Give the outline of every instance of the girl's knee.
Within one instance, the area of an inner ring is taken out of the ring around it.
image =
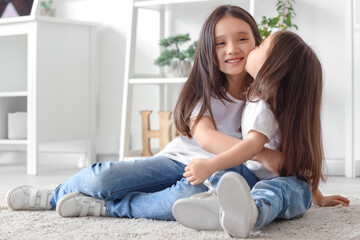
[[[82,184],[86,184],[88,189],[91,189],[92,192],[101,192],[105,189],[107,189],[107,185],[111,183],[110,178],[111,180],[111,173],[110,175],[111,170],[110,168],[105,166],[104,163],[94,163],[89,167],[80,172],[81,174],[79,177]]]
[[[208,189],[203,183],[196,185],[192,185],[184,178],[183,178],[171,187],[171,190],[174,197],[178,199],[183,198],[187,198],[199,193],[207,191]]]

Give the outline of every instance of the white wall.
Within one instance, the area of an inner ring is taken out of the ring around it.
[[[345,103],[344,96],[345,92],[344,83],[344,70],[341,65],[345,63],[345,33],[344,28],[345,20],[344,16],[345,8],[343,1],[332,1],[320,0],[316,1],[306,0],[301,1],[297,1],[296,7],[297,15],[296,22],[299,26],[298,32],[309,45],[311,45],[318,54],[322,63],[324,74],[324,85],[323,112],[322,116],[323,120],[323,134],[325,155],[327,159],[343,159],[345,155],[345,147],[344,140],[345,126],[344,122],[345,112]]]
[[[297,16],[294,21],[299,27],[298,34],[310,45],[315,49],[323,65],[325,81],[323,107],[323,135],[326,158],[330,161],[343,161],[345,154],[344,136],[345,128],[344,124],[345,108],[344,96],[345,92],[344,66],[345,50],[344,26],[345,22],[345,5],[343,1],[329,0],[297,0],[294,6]],[[77,19],[88,20],[103,23],[99,30],[99,103],[98,132],[98,153],[117,153],[119,145],[119,133],[122,93],[125,45],[126,32],[129,18],[128,14],[130,10],[129,0],[118,1],[114,0],[105,0],[101,1],[93,0],[64,0],[55,2],[57,10],[57,15]],[[188,9],[184,11],[174,11],[168,14],[169,24],[166,29],[166,34],[173,34],[189,32],[193,40],[197,39],[201,25],[211,9]],[[136,67],[136,72],[149,71],[158,72],[157,68],[152,66],[151,62],[158,49],[156,45],[156,41],[149,31],[143,31],[137,55],[148,62],[145,66]],[[150,108],[156,111],[159,103],[146,93],[150,91],[158,95],[158,90],[154,88],[139,87],[135,90],[135,94],[140,94],[144,99],[134,99],[136,104],[133,115],[136,123],[140,124],[140,116],[138,110]],[[255,8],[255,18],[258,22],[263,15],[274,17],[276,0],[257,0]],[[140,135],[133,135],[131,145],[141,147]],[[154,29],[156,17],[144,29]],[[173,105],[178,88],[174,88],[171,100]],[[359,120],[359,98],[357,98],[357,120]],[[356,148],[356,159],[360,159],[360,150]],[[136,126],[132,128],[140,134],[140,126]],[[359,143],[359,135],[358,130],[356,134],[357,143]],[[155,28],[155,36],[159,34]],[[329,170],[333,171],[331,165]],[[146,106],[142,105],[146,101]]]
[[[348,33],[345,32],[346,19],[345,12],[345,2],[332,0],[333,1],[320,0],[316,1],[304,0],[302,1],[297,1],[296,7],[297,15],[296,22],[299,26],[299,33],[315,50],[318,54],[322,63],[325,83],[324,87],[323,108],[322,116],[323,124],[323,138],[325,155],[330,173],[343,174],[344,170],[345,146],[345,132],[346,104],[345,97],[346,91],[345,86],[351,76],[348,72],[347,62],[346,43]],[[359,115],[360,111],[359,106],[359,92],[357,91],[357,95],[355,98],[355,158],[359,163],[360,155],[360,151],[356,146],[359,142],[360,133],[359,130]],[[357,174],[359,174],[360,163],[357,165]],[[357,75],[357,82],[359,82],[359,75]],[[359,56],[358,50],[356,55]]]
[[[360,150],[357,146],[360,146],[360,66],[360,30],[360,0],[356,0],[355,3],[355,10],[356,8],[355,14],[356,18],[355,19],[355,23],[357,27],[357,29],[354,34],[354,82],[355,92],[354,90],[355,97],[354,95],[355,104],[354,109],[355,107],[355,139],[354,143],[355,149],[355,158],[357,161],[356,168],[359,168]]]

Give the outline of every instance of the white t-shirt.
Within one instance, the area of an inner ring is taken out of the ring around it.
[[[214,120],[216,124],[218,131],[227,135],[240,139],[243,137],[240,131],[241,118],[244,105],[244,101],[237,99],[233,97],[228,93],[225,94],[234,102],[229,102],[225,100],[222,101],[218,99],[211,98],[211,108],[213,115]],[[190,161],[196,158],[203,158],[207,159],[216,156],[212,153],[208,152],[201,148],[194,137],[190,139],[185,136],[178,136],[174,140],[167,144],[165,148],[156,155],[162,155],[187,165],[191,162]],[[198,103],[191,114],[191,118],[197,116],[200,110],[201,104],[202,103]],[[203,114],[206,116],[210,116],[208,110]]]
[[[242,119],[241,124],[242,128],[243,140],[247,139],[249,131],[253,130],[263,134],[268,138],[268,142],[265,145],[265,147],[275,150],[279,150],[281,138],[279,127],[278,123],[273,113],[267,104],[262,100],[255,102],[246,102],[244,110],[242,115]],[[275,177],[277,177],[263,166],[263,165],[256,161],[249,160],[244,163],[260,180],[269,179]]]

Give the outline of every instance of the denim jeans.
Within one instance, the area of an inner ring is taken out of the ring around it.
[[[254,228],[258,229],[270,223],[275,219],[290,219],[302,216],[311,207],[312,199],[311,191],[308,185],[305,181],[301,180],[294,176],[289,177],[281,177],[260,181],[252,188],[251,193],[259,211],[259,215]]]
[[[172,206],[178,199],[187,198],[195,194],[208,191],[207,187],[203,184],[193,186],[183,176],[185,165],[163,156],[155,156],[144,159],[129,161],[95,163],[91,166],[80,171],[64,183],[59,185],[52,193],[50,203],[54,210],[59,199],[68,193],[77,192],[90,196],[107,200],[106,204],[107,210],[107,215],[115,217],[144,218],[162,220],[175,220],[172,214]],[[295,178],[277,178],[266,181],[260,181],[244,164],[239,166],[215,173],[208,179],[215,188],[222,175],[229,171],[237,172],[245,178],[250,186],[260,213],[256,227],[261,227],[269,223],[278,217],[283,218],[290,218],[303,215],[310,206],[304,202],[297,203],[299,199],[304,199],[307,194],[306,188],[301,188],[307,184]]]
[[[208,188],[203,184],[192,186],[183,176],[185,165],[163,156],[155,156],[144,159],[129,161],[95,163],[91,166],[80,171],[64,183],[58,186],[52,193],[50,203],[54,210],[58,201],[61,197],[69,193],[75,192],[79,192],[89,196],[95,197],[107,200],[106,204],[107,210],[107,215],[115,217],[142,218],[146,218],[162,220],[175,220],[172,214],[172,207],[176,200],[183,198],[187,198],[195,194],[208,191]],[[216,186],[221,176],[228,171],[234,171],[246,177],[251,187],[258,181],[254,174],[243,165],[213,174],[209,179],[213,186]]]

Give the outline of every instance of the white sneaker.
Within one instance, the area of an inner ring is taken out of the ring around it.
[[[220,219],[220,223],[223,229],[229,236],[233,237],[246,238],[251,230],[254,226],[257,220],[258,214],[258,210],[256,205],[253,199],[251,194],[250,189],[246,181],[241,175],[234,172],[228,172],[220,179],[217,190],[219,202],[221,207]]]
[[[32,186],[21,185],[13,188],[8,192],[6,197],[7,201],[7,205],[10,209],[14,211],[19,210],[50,210],[52,209],[49,202],[51,197],[52,190],[42,190],[36,187]]]
[[[102,199],[87,196],[83,194],[75,192],[76,193],[71,193],[63,196],[59,200],[57,204],[56,210],[59,215],[63,217],[76,217],[95,216],[99,217],[100,216],[106,216],[106,201]]]
[[[218,230],[222,230],[219,220],[220,208],[216,193],[216,190],[212,188],[212,186],[208,186],[209,182],[206,184],[212,191],[196,194],[189,198],[180,199],[175,202],[172,209],[173,214],[176,220],[181,224],[186,227],[197,230],[208,230],[213,231]]]

